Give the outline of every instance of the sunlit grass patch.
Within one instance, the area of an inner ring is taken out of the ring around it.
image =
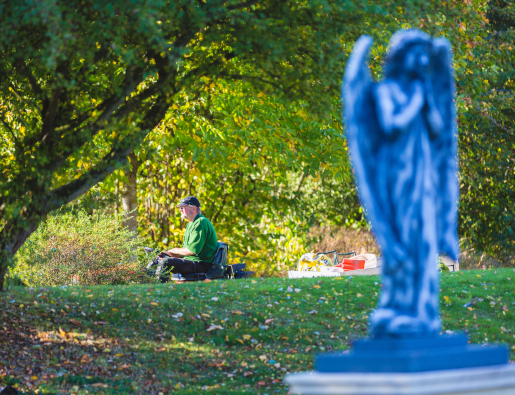
[[[132,393],[165,394],[171,392],[185,394],[288,393],[283,381],[285,373],[312,370],[314,356],[320,352],[350,349],[353,340],[367,335],[367,317],[375,306],[380,292],[380,281],[377,276],[291,280],[283,278],[216,281],[201,283],[74,287],[39,289],[16,287],[1,295],[3,336],[0,340],[0,383],[15,382],[21,388],[42,393],[98,393],[113,394]],[[444,331],[467,331],[473,343],[502,342],[514,346],[515,273],[511,268],[494,271],[474,271],[442,274],[441,309]]]

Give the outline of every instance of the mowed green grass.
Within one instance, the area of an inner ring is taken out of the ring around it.
[[[312,370],[315,354],[326,351],[349,349],[353,340],[367,335],[367,317],[376,305],[380,289],[380,281],[377,276],[355,277],[291,280],[279,278],[153,285],[75,287],[40,289],[16,287],[1,295],[0,352],[4,353],[0,361],[0,387],[13,382],[26,393],[91,394],[95,393],[112,394],[138,393],[217,394],[286,394],[288,389],[282,382],[286,373]],[[472,343],[501,342],[511,348],[510,360],[515,360],[515,321],[515,272],[512,268],[484,271],[471,271],[443,274],[441,280],[441,309],[444,331],[467,331]]]

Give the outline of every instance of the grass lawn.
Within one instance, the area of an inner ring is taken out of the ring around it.
[[[15,287],[0,295],[0,387],[11,384],[27,393],[51,394],[123,394],[127,393],[156,394],[241,394],[286,394],[288,390],[282,383],[285,373],[311,370],[314,356],[319,352],[348,349],[353,340],[366,335],[367,317],[377,302],[380,284],[377,276],[337,278],[291,280],[280,278],[153,285],[76,287],[41,289]],[[499,342],[509,344],[511,361],[515,360],[515,269],[499,269],[486,271],[471,271],[443,274],[441,284],[441,309],[444,331],[467,331],[472,343]]]

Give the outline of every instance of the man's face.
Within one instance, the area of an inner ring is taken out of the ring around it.
[[[185,219],[189,221],[193,220],[197,214],[197,208],[194,206],[189,205],[180,207],[179,208],[181,214],[181,218]]]

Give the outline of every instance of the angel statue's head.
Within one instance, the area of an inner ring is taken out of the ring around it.
[[[392,36],[388,52],[386,57],[384,73],[386,78],[394,78],[399,75],[409,76],[411,78],[420,78],[429,71],[430,63],[430,56],[432,43],[429,35],[418,30],[400,30]]]

